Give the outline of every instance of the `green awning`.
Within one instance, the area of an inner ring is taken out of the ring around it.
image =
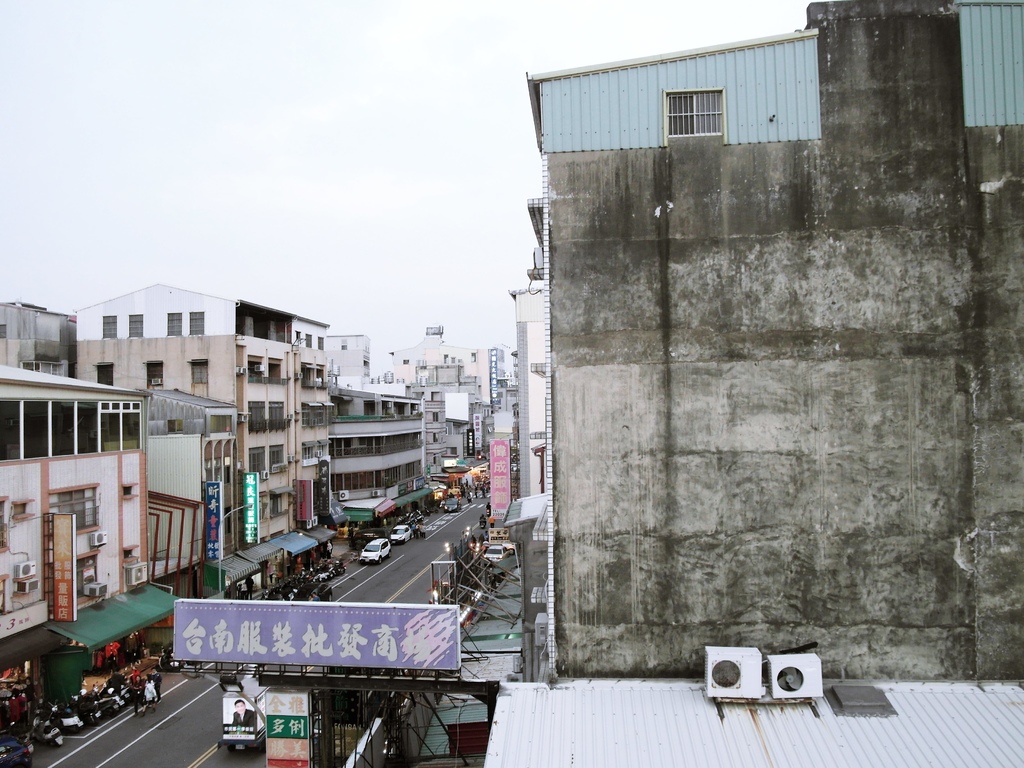
[[[424,488],[402,495],[394,499],[395,505],[400,507],[405,504],[419,499],[432,494],[433,490],[430,488]]]
[[[176,597],[154,586],[144,585],[125,593],[116,595],[79,610],[77,621],[71,622],[48,621],[44,626],[87,647],[90,652],[100,649],[111,641],[118,640],[138,630],[146,627],[172,614]]]

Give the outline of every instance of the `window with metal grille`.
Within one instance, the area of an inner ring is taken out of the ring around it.
[[[112,363],[99,363],[96,365],[97,377],[97,383],[112,386],[114,385],[114,367]]]
[[[182,336],[182,313],[167,313],[167,336]]]
[[[78,530],[98,526],[99,510],[96,500],[96,491],[94,487],[50,494],[50,511],[56,513],[70,513],[76,515]]]
[[[208,361],[203,360],[201,361],[192,361],[191,364],[192,384],[206,384],[209,380],[209,372]]]
[[[143,315],[139,314],[129,314],[129,338],[139,338],[143,337]]]
[[[117,316],[103,316],[102,324],[102,337],[105,339],[112,339],[117,338]]]
[[[190,327],[189,331],[190,335],[197,336],[205,334],[205,312],[190,312]]]
[[[672,137],[710,135],[722,135],[722,93],[718,91],[700,91],[702,92],[672,93],[667,95],[668,135]]]

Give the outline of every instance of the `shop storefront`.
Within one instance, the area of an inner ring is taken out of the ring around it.
[[[44,685],[46,694],[50,699],[64,700],[79,692],[82,681],[82,674],[104,664],[108,648],[116,644],[118,652],[124,649],[135,649],[140,656],[146,652],[145,628],[173,614],[175,596],[155,586],[147,584],[125,593],[112,596],[79,610],[77,618],[74,622],[47,621],[46,628],[71,640],[72,644],[45,656]],[[131,660],[118,656],[118,663]]]

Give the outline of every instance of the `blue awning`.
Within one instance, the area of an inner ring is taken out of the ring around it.
[[[296,531],[293,531],[286,534],[271,539],[270,542],[294,555],[304,552],[317,546],[318,542],[315,538],[308,536]]]

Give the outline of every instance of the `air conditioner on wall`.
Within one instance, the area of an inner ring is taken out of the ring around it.
[[[797,654],[767,655],[771,685],[771,696],[776,699],[796,699],[817,698],[823,696],[821,662],[819,657],[812,653]]]
[[[372,497],[379,497],[383,494],[380,490],[373,490],[371,494]]]
[[[236,367],[236,375],[246,375],[248,371],[247,372],[247,368],[243,367]]]
[[[84,593],[86,596],[97,597],[105,597],[107,594],[107,584],[95,582],[84,584]]]
[[[248,413],[239,413],[237,417],[238,422],[240,423],[244,423],[248,421]]]
[[[270,474],[268,470],[263,470],[260,472],[260,476],[262,480],[269,480],[269,476]]]
[[[758,648],[738,647],[709,647],[705,648],[706,660],[706,695],[710,698],[760,699],[764,692],[761,681],[762,656]]]
[[[345,490],[337,491],[337,500],[342,501],[347,500],[349,496],[349,492]]]
[[[152,378],[149,380],[150,386],[161,386],[163,382],[161,378]]]
[[[254,366],[254,371],[259,374],[261,374],[265,373],[266,369],[264,365],[262,364],[257,364],[255,365]]]
[[[106,545],[108,541],[108,533],[105,531],[96,531],[88,534],[88,543],[90,548]]]
[[[131,587],[139,585],[147,580],[148,570],[148,564],[143,562],[125,566],[124,571],[124,576],[125,586]]]
[[[15,563],[13,566],[13,579],[19,579],[30,578],[36,575],[36,561],[25,561],[27,562]]]
[[[18,581],[15,582],[15,592],[24,594],[25,593],[36,591],[40,588],[40,583],[39,579],[28,579],[30,580]]]

